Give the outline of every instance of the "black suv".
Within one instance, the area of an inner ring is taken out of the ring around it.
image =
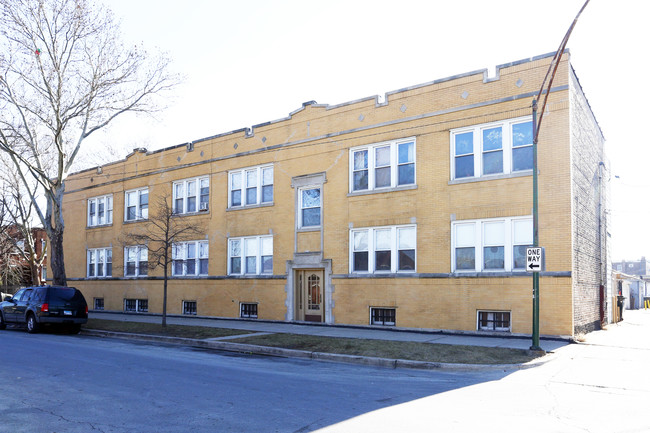
[[[40,286],[20,289],[13,297],[9,297],[0,303],[0,329],[4,329],[9,323],[26,324],[29,333],[37,333],[41,324],[55,324],[68,325],[72,332],[78,333],[82,324],[86,323],[88,318],[88,308],[85,298],[79,290],[73,287],[53,286]]]

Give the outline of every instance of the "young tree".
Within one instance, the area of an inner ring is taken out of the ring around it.
[[[118,116],[127,112],[152,113],[156,108],[156,96],[177,84],[177,77],[168,73],[169,61],[163,56],[149,56],[142,48],[124,46],[120,41],[120,29],[109,10],[85,0],[0,0],[0,149],[8,154],[25,186],[30,178],[35,179],[46,198],[46,205],[39,204],[32,190],[28,190],[37,215],[50,240],[50,262],[54,284],[66,285],[66,278],[63,251],[64,222],[61,206],[67,177],[84,142],[90,135],[106,126]]]
[[[146,246],[148,250],[148,269],[163,268],[163,302],[162,325],[166,327],[168,282],[170,268],[175,265],[187,266],[187,261],[176,257],[173,252],[174,248],[178,248],[181,242],[198,240],[201,236],[205,237],[205,230],[200,226],[196,226],[196,220],[180,217],[174,213],[169,196],[160,196],[149,213],[148,221],[141,227],[123,235],[121,244],[125,247],[134,246]]]

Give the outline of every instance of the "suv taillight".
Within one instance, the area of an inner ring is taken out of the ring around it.
[[[41,310],[43,312],[49,312],[49,305],[48,303],[44,303],[43,305],[42,303]]]
[[[86,315],[88,315],[88,305],[87,307],[86,305],[85,310]]]

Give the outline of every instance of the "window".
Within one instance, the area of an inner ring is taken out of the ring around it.
[[[350,192],[377,190],[415,184],[415,139],[409,139],[380,143],[362,147],[350,149]]]
[[[526,270],[526,249],[533,246],[533,223],[532,219],[526,219],[524,220],[517,220],[513,221],[513,269],[520,270]]]
[[[254,236],[256,237],[233,238],[229,239],[228,256],[228,275],[247,275],[272,274],[273,270],[273,240],[272,236]]]
[[[113,199],[112,195],[105,195],[107,196],[95,197],[88,200],[88,206],[87,225],[90,227],[113,224]]]
[[[300,228],[319,227],[321,224],[321,209],[322,205],[321,190],[320,188],[306,188],[300,190]]]
[[[395,326],[396,308],[380,308],[370,307],[370,324],[373,325],[391,326]]]
[[[94,298],[94,310],[104,310],[104,298]]]
[[[477,330],[498,331],[503,331],[510,332],[510,312],[502,311],[478,311]]]
[[[240,317],[243,318],[253,318],[257,319],[258,317],[258,304],[256,303],[241,303],[240,306]]]
[[[178,214],[193,213],[201,211],[207,211],[209,202],[209,177],[196,178],[183,180],[173,183],[173,193],[174,213]]]
[[[89,249],[87,252],[87,277],[93,278],[112,277],[112,248],[98,248],[96,249]]]
[[[125,247],[124,259],[125,261],[125,276],[136,277],[148,275],[148,250],[146,246],[133,246],[131,247]]]
[[[532,169],[532,121],[527,118],[518,118],[503,121],[452,130],[451,135],[451,152],[452,158],[451,165],[452,179],[459,179],[502,174],[509,174]]]
[[[129,191],[125,192],[125,221],[134,221],[148,218],[148,188],[144,188],[142,189]]]
[[[243,207],[271,203],[273,202],[273,166],[258,166],[229,172],[229,208]]]
[[[183,313],[185,315],[197,315],[197,302],[195,301],[184,301],[186,300],[182,301]]]
[[[185,276],[208,275],[208,241],[190,241],[186,242],[174,243],[172,247],[172,258],[173,262],[172,271],[172,276]]]
[[[531,217],[512,217],[500,219],[456,221],[452,223],[452,270],[461,272],[466,271],[474,272],[489,271],[525,271],[526,255],[526,248],[532,244],[533,229]]]
[[[124,312],[148,312],[148,299],[124,299]]]
[[[363,272],[378,273],[387,272],[413,272],[416,268],[416,226],[392,226],[388,227],[356,229],[351,230],[350,239],[351,250],[350,259],[350,266],[351,272]]]

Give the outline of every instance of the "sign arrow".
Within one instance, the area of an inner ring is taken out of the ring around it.
[[[540,268],[540,265],[536,263],[530,263],[529,265],[529,269],[536,269]]]

